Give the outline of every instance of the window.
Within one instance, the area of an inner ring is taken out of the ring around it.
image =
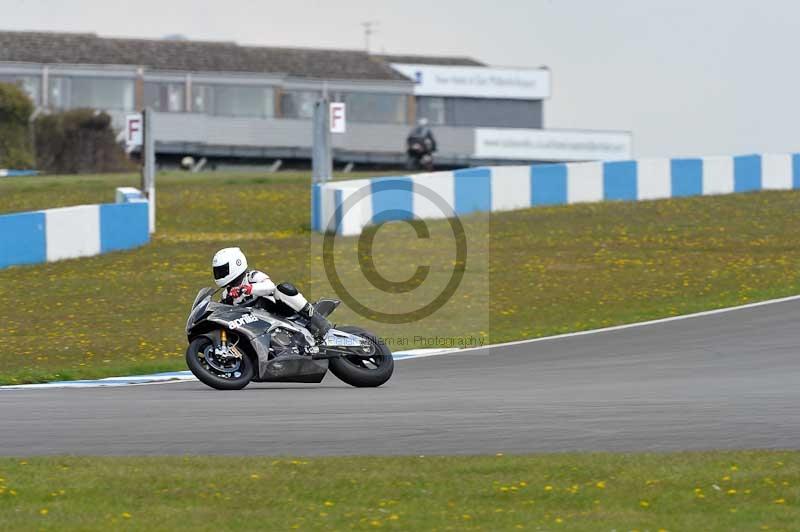
[[[430,125],[441,125],[445,124],[445,103],[444,98],[436,97],[416,97],[417,110],[416,108],[417,118],[427,118]]]
[[[215,87],[214,99],[215,103],[214,114],[223,116],[246,117],[270,117],[274,115],[274,93],[271,88],[240,86],[219,85]]]
[[[192,111],[220,116],[249,117],[269,117],[274,116],[274,90],[269,87],[260,87],[225,85],[192,85]]]
[[[534,129],[542,127],[542,100],[491,99],[471,98],[446,98],[446,121],[448,125],[466,127],[485,127],[530,128]]]
[[[349,93],[345,95],[344,100],[347,105],[347,119],[356,122],[379,123],[407,123],[407,99],[405,95],[368,93]]]
[[[36,105],[41,104],[40,95],[41,81],[38,76],[32,76],[0,74],[0,82],[5,83],[11,83],[16,84],[22,88]]]
[[[132,110],[134,106],[134,80],[75,77],[51,77],[49,85],[49,102],[52,107],[63,109],[80,108],[90,108],[104,110]]]
[[[152,108],[158,111],[169,112],[183,112],[185,109],[185,85],[179,82],[173,83],[164,83],[146,82],[144,85],[144,105]]]
[[[313,117],[314,107],[316,102],[319,98],[319,93],[312,91],[288,91],[281,94],[280,107],[281,105],[281,116],[287,118],[301,118],[308,119]]]
[[[191,109],[193,112],[204,113],[210,113],[213,97],[213,90],[211,86],[197,85],[192,85],[192,105]]]

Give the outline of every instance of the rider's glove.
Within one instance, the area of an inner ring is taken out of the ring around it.
[[[252,295],[252,284],[247,284],[230,288],[228,295],[232,298],[235,299],[242,295]]]

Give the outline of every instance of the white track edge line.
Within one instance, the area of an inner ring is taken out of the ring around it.
[[[480,347],[472,347],[457,350],[458,354],[474,351],[518,345],[563,339],[580,336],[603,333],[661,324],[676,321],[691,319],[749,309],[763,306],[800,300],[800,294],[786,297],[734,306],[657,319],[613,326],[535,338],[488,345]],[[437,354],[432,354],[427,356],[437,356]]]

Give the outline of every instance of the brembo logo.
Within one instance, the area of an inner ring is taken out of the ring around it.
[[[258,321],[257,317],[251,314],[249,314],[240,318],[228,322],[228,327],[233,330],[244,325]]]

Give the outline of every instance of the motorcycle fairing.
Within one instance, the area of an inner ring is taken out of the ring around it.
[[[233,307],[210,302],[208,309],[211,313],[204,320],[218,324],[247,338],[257,355],[258,368],[256,382],[292,382],[315,383],[321,382],[328,369],[328,360],[313,360],[306,356],[285,356],[273,359],[269,358],[271,331],[277,327],[300,332],[310,340],[310,335],[306,329],[293,322],[279,318],[261,309],[246,307]],[[214,339],[219,343],[218,333]]]

